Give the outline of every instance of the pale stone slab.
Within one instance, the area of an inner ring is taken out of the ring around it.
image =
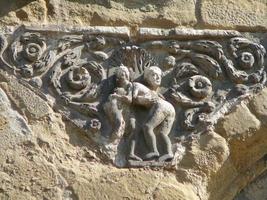
[[[236,111],[224,117],[223,122],[222,129],[218,130],[221,134],[225,135],[226,138],[231,138],[231,137],[235,138],[248,136],[250,133],[254,131],[259,129],[261,125],[261,123],[250,111],[247,106],[243,103],[237,107]]]
[[[267,119],[267,89],[265,88],[261,93],[254,98],[252,100],[250,103],[250,107],[252,112],[255,113],[256,116],[263,121],[266,121]]]
[[[154,38],[175,39],[190,39],[202,37],[210,37],[208,38],[216,37],[233,37],[242,35],[237,31],[233,30],[211,30],[207,29],[199,30],[189,28],[187,29],[180,29],[176,28],[172,29],[149,28],[144,27],[139,29],[139,34],[140,38],[151,38],[156,39]]]
[[[140,1],[107,0],[95,1],[87,1],[77,0],[73,1],[65,0],[39,0],[37,1],[29,1],[25,2],[17,1],[6,1],[2,3],[0,1],[0,6],[7,9],[0,13],[4,13],[0,17],[0,25],[10,25],[25,24],[32,25],[41,22],[44,24],[62,24],[86,26],[91,25],[118,26],[126,25],[131,27],[142,26],[161,27],[165,27],[167,28],[184,25],[195,25],[197,21],[195,14],[195,0],[179,0],[157,1],[152,0]]]
[[[266,0],[256,0],[252,1],[248,0],[223,0],[225,1],[217,0],[202,0],[201,5],[201,15],[202,19],[206,26],[210,26],[217,27],[237,28],[240,30],[250,30],[254,32],[261,30],[267,30],[267,4]]]
[[[25,29],[29,31],[54,32],[74,33],[77,32],[82,33],[80,32],[85,32],[89,34],[107,34],[119,36],[125,36],[129,37],[130,35],[130,30],[128,27],[124,26],[66,26],[62,24],[60,25],[53,24],[49,25],[41,25],[29,26],[25,26]]]

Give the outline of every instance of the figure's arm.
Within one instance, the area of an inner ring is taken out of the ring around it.
[[[118,99],[120,100],[124,102],[124,103],[131,104],[132,102],[132,86],[130,85],[127,89],[125,96],[124,94],[119,94],[115,93],[111,95],[113,99],[114,98]]]
[[[157,103],[158,99],[157,101],[157,98],[150,97],[146,96],[137,96],[133,102],[136,104],[144,106],[150,106],[156,103]]]
[[[111,94],[110,97],[115,99],[115,98],[119,100],[124,102],[125,103],[131,104],[132,103],[132,99],[131,95],[123,95],[115,94]]]
[[[136,96],[136,93],[133,97],[133,103],[140,105],[147,106],[154,104],[158,101],[158,98],[154,96],[148,95],[141,95],[137,94]]]
[[[151,93],[150,89],[147,88],[147,87],[140,84],[133,84],[132,98],[132,102],[135,104],[146,106],[156,103],[158,100],[158,96],[152,96]]]
[[[193,101],[184,95],[178,92],[173,93],[172,91],[171,96],[176,102],[181,104],[186,107],[196,107],[203,106],[204,102],[199,102]]]

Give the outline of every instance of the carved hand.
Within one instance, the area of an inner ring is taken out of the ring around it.
[[[110,96],[111,98],[115,98],[120,100],[126,103],[131,103],[132,101],[131,97],[130,97],[126,95],[112,94]]]

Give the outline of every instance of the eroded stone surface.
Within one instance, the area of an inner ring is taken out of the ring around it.
[[[6,25],[16,25],[24,23],[29,23],[33,24],[37,22],[40,23],[40,22],[45,23],[46,21],[47,12],[46,1],[44,0],[33,1],[31,0],[15,1],[11,0],[13,1],[2,1],[0,4],[1,9],[0,18],[0,22],[1,26]]]
[[[0,84],[2,88],[6,91],[11,98],[13,102],[16,106],[18,108],[26,115],[29,120],[33,120],[40,119],[47,115],[52,111],[45,100],[41,99],[40,97],[36,96],[34,92],[33,92],[28,88],[18,83],[18,80],[13,77],[14,78],[11,78],[6,82]]]
[[[233,114],[230,114],[225,117],[224,118],[222,123],[218,125],[218,127],[222,126],[218,131],[226,138],[230,139],[232,138],[236,138],[240,140],[245,140],[245,137],[249,137],[256,131],[261,127],[261,123],[250,111],[247,106],[243,103],[239,106],[238,106]]]
[[[261,200],[266,199],[267,194],[266,183],[266,172],[265,172],[256,179],[240,192],[235,199],[236,200]]]
[[[267,95],[267,91],[265,88],[261,93],[254,98],[252,100],[249,105],[252,111],[260,120],[265,122],[267,119],[267,104],[267,100],[265,99]]]
[[[16,134],[27,135],[31,134],[31,130],[26,121],[17,111],[14,111],[8,98],[2,89],[0,91],[0,101],[1,105],[0,112],[0,126],[1,126],[0,130],[3,132],[12,132],[9,134]]]
[[[115,151],[117,145],[102,149],[88,138],[88,133],[76,127],[66,119],[68,98],[61,100],[55,104],[54,99],[49,97],[49,104],[40,97],[39,88],[42,83],[39,78],[28,81],[31,85],[38,88],[28,87],[7,74],[1,77],[1,86],[7,94],[1,91],[0,95],[5,96],[1,102],[0,131],[0,172],[0,199],[89,199],[116,199],[120,198],[141,199],[230,200],[251,181],[266,170],[267,139],[266,134],[266,88],[250,101],[235,107],[235,100],[221,109],[216,116],[227,115],[215,127],[215,131],[207,130],[201,134],[181,137],[175,128],[174,133],[180,136],[172,139],[178,143],[173,147],[177,158],[171,165],[140,169],[124,169],[113,167],[106,151]],[[203,35],[213,41],[219,38],[243,37],[239,32],[231,31],[176,29],[164,30],[160,29],[154,30],[140,29],[140,36],[135,26],[145,25],[149,27],[165,27],[170,28],[182,25],[206,28],[226,28],[242,30],[248,30],[253,32],[266,30],[266,0],[256,1],[163,1],[84,1],[32,0],[14,1],[1,1],[0,19],[0,28],[11,34],[16,28],[3,26],[24,24],[33,25],[40,24],[39,28],[28,32],[42,31],[46,24],[60,24],[51,28],[49,38],[55,31],[59,34],[93,30],[89,28],[71,27],[64,28],[61,24],[65,23],[72,25],[126,25],[131,28],[113,29],[106,28],[108,34],[116,33],[126,40],[131,36],[139,36],[143,39],[157,39],[161,40],[165,37],[176,40],[201,39]],[[230,50],[239,65],[235,68],[229,64],[226,73],[235,84],[250,84],[257,80],[257,72],[250,68],[261,59],[254,53],[261,50],[257,44],[255,49],[241,52],[236,47],[254,44],[240,39],[233,42]],[[190,95],[202,97],[210,93],[210,89],[220,81],[209,80],[195,75],[190,81]],[[171,49],[172,54],[161,60],[164,76],[169,73],[186,49],[181,41]],[[259,178],[255,183],[245,189],[237,198],[242,199],[265,198],[265,190],[257,190],[265,185],[265,178]],[[32,73],[31,68],[20,65],[15,74],[23,76]],[[179,68],[196,70],[188,58],[185,63],[179,63]],[[99,128],[99,121],[93,119],[89,124],[95,134]],[[213,58],[222,55],[213,49],[208,53],[199,51]],[[160,41],[148,47],[158,51],[159,46],[166,48]],[[237,87],[235,91],[247,95],[247,87]],[[106,59],[105,54],[96,51],[96,59]],[[224,102],[225,93],[220,93],[216,102]],[[37,53],[25,56],[31,61],[38,57]],[[70,76],[71,86],[76,87],[74,78]],[[31,134],[22,133],[26,126]],[[203,90],[194,87],[197,81],[197,86],[205,86]],[[206,101],[207,108],[213,108],[212,104]],[[177,70],[179,76],[187,71]],[[96,28],[92,31],[103,31],[103,28]],[[95,40],[103,45],[101,37]],[[49,106],[56,105],[54,113]],[[46,47],[39,43],[42,52]],[[78,120],[73,123],[78,125],[83,124]],[[209,62],[204,62],[203,66],[207,67]],[[56,112],[63,109],[63,115]],[[11,58],[5,53],[4,58]],[[71,54],[66,62],[71,61]],[[264,42],[254,38],[253,41]],[[60,46],[69,48],[68,44]],[[113,155],[116,160],[122,159]],[[1,46],[6,46],[1,40]],[[261,88],[254,87],[259,92]],[[85,70],[79,72],[84,75]],[[71,39],[76,41],[77,37]]]
[[[70,0],[46,0],[30,1],[31,0],[21,3],[14,1],[4,2],[0,4],[1,7],[5,7],[7,8],[0,19],[1,24],[3,25],[32,24],[36,22],[36,21],[44,23],[78,25],[93,25],[118,26],[125,25],[133,27],[140,26],[163,27],[172,27],[184,25],[193,25],[196,23],[195,10],[195,4],[193,0],[185,0],[179,1],[175,0],[161,1],[156,1],[150,0],[142,1],[136,0],[131,2],[122,0],[85,1],[83,0],[76,1]]]
[[[12,199],[35,199],[46,198],[50,199],[73,198],[86,199],[90,197],[100,199],[118,199],[118,197],[147,199],[151,198],[158,199],[171,199],[175,198],[188,200],[197,199],[221,199],[229,200],[256,175],[265,169],[263,164],[256,164],[257,160],[261,158],[266,152],[266,137],[263,120],[255,134],[251,135],[251,139],[246,137],[237,144],[238,139],[230,135],[222,134],[226,139],[213,132],[193,138],[191,143],[187,143],[184,157],[175,170],[171,169],[170,171],[141,169],[120,169],[107,165],[101,161],[101,154],[87,138],[85,134],[70,124],[62,120],[60,114],[52,113],[38,121],[33,120],[31,127],[33,136],[31,138],[13,137],[10,131],[4,131],[1,135],[1,148],[5,153],[0,156],[3,164],[0,166],[1,172],[0,176],[2,181],[2,197]],[[239,135],[244,134],[248,131],[240,128],[240,123],[233,124],[231,120],[223,120],[226,133],[233,126],[237,127],[235,134]],[[233,119],[233,116],[249,112],[247,106],[241,105],[226,118]],[[12,130],[4,128],[6,123],[1,123],[1,130]],[[261,92],[258,98],[263,98],[265,92]],[[17,97],[16,93],[11,93],[12,99]]]
[[[266,0],[257,0],[253,1],[247,0],[227,0],[223,1],[217,0],[201,0],[201,18],[206,26],[216,27],[220,27],[235,28],[241,30],[249,30],[253,31],[260,30],[267,30],[267,4]]]
[[[137,0],[129,2],[124,0],[106,0],[96,1],[92,0],[88,1],[80,0],[41,0],[35,1],[31,0],[13,1],[1,1],[0,7],[3,8],[0,13],[0,23],[2,26],[23,24],[34,25],[36,22],[44,24],[55,24],[59,25],[63,24],[84,26],[89,25],[120,26],[124,25],[132,27],[134,29],[138,26],[171,28],[179,26],[185,26],[190,27],[194,26],[203,28],[218,28],[243,30],[255,32],[257,30],[266,30],[266,15],[267,11],[266,0],[255,0],[257,1],[241,0],[237,1],[229,0],[223,2],[218,0],[214,1],[208,0],[184,0],[152,1],[154,0],[141,1]]]

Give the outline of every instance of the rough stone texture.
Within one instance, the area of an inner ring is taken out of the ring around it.
[[[267,146],[266,129],[266,121],[261,116],[264,103],[263,99],[266,98],[266,88],[260,94],[251,100],[248,107],[244,104],[239,105],[234,111],[223,119],[221,121],[218,125],[216,131],[222,134],[228,142],[228,145],[230,150],[230,154],[227,160],[220,170],[223,171],[216,174],[218,175],[222,173],[223,177],[217,180],[224,183],[225,187],[218,188],[217,192],[211,195],[210,199],[232,199],[238,191],[248,184],[252,180],[264,171],[266,170],[266,160],[265,158]]]
[[[263,105],[259,103],[266,98],[266,88],[248,104],[242,104],[220,122],[215,132],[208,132],[198,137],[192,137],[191,142],[187,144],[185,154],[181,162],[177,165],[177,169],[119,169],[100,161],[101,154],[88,139],[85,134],[66,121],[62,120],[61,115],[50,111],[40,118],[31,121],[29,127],[32,133],[27,137],[23,134],[16,134],[12,128],[16,124],[12,123],[13,116],[1,113],[1,115],[9,118],[0,123],[0,133],[1,149],[3,153],[0,157],[1,163],[0,170],[1,190],[0,194],[3,199],[107,199],[182,199],[186,200],[211,199],[219,199],[230,200],[246,185],[266,169],[264,156],[267,149],[266,124],[264,120],[260,121],[258,117],[262,112]],[[28,92],[27,88],[6,75],[7,79],[1,80],[1,87],[14,89],[6,90],[10,99],[15,102],[24,101],[20,91]],[[22,113],[22,117],[32,119],[30,115],[22,111],[28,106],[11,106],[5,94],[1,92],[2,97],[1,106],[8,106],[8,113]],[[36,99],[48,109],[46,104],[32,91],[28,100],[28,105],[35,104]],[[36,106],[35,112],[42,112],[43,106]],[[246,124],[239,122],[241,117]],[[8,80],[13,80],[11,86]],[[14,88],[22,88],[19,91]],[[7,120],[11,125],[7,126]]]
[[[25,114],[26,115],[28,119],[40,119],[47,115],[52,111],[46,102],[38,96],[37,96],[28,88],[19,83],[18,80],[13,77],[6,82],[1,84],[1,88],[3,88],[7,93],[8,94],[15,105],[15,106],[20,108],[21,112]]]
[[[13,110],[10,102],[8,99],[8,98],[2,89],[0,89],[0,105],[1,103],[0,110],[0,121],[1,131],[10,131],[14,134],[27,135],[31,134],[31,132],[30,128],[27,124],[26,120],[16,111]]]
[[[220,132],[224,137],[229,139],[236,138],[241,140],[246,138],[253,134],[254,131],[259,129],[261,125],[261,123],[250,111],[247,106],[243,103],[241,105],[236,108],[235,112],[230,114],[224,118],[222,123],[218,125],[218,128],[221,124],[222,126]],[[255,100],[258,101],[258,100],[259,99]]]
[[[135,29],[138,26],[170,28],[180,26],[210,28],[248,30],[254,32],[258,30],[266,30],[267,26],[267,4],[266,0],[257,0],[253,1],[247,0],[237,0],[239,1],[229,0],[224,1],[216,0],[178,0],[158,1],[148,0],[144,1],[136,0],[132,1],[120,0],[103,0],[99,1],[91,0],[86,1],[82,0],[24,0],[20,1],[10,0],[10,1],[0,1],[0,10],[0,25],[4,26],[9,25],[30,24],[40,23],[45,24],[53,24],[84,25],[95,25],[116,26],[126,25]]]
[[[263,92],[256,97],[258,98],[253,99],[250,103],[250,107],[254,114],[265,124],[267,119],[267,98],[266,100],[267,95],[267,91],[266,89],[262,91]]]
[[[193,187],[189,184],[183,183],[178,183],[174,174],[167,171],[158,170],[134,169],[118,169],[99,162],[98,153],[92,151],[93,147],[83,133],[68,123],[63,122],[59,114],[54,113],[50,113],[41,120],[33,120],[30,126],[32,133],[31,137],[27,137],[22,134],[16,136],[14,130],[17,122],[13,120],[13,115],[18,118],[23,118],[18,114],[10,114],[18,112],[11,110],[9,101],[4,93],[1,89],[1,115],[9,118],[1,123],[0,133],[1,148],[5,153],[0,156],[1,163],[0,170],[1,190],[0,194],[2,199],[73,199],[153,199],[198,199]],[[10,98],[18,98],[20,91],[14,89],[13,93],[9,93]],[[23,87],[20,83],[16,83],[18,87]],[[3,112],[8,109],[8,115]],[[24,127],[18,128],[16,128],[21,131]],[[1,81],[1,86],[5,83]]]
[[[9,1],[1,1],[0,5],[1,9],[0,16],[1,20],[1,25],[15,25],[23,23],[34,23],[38,22],[38,23],[42,22],[43,24],[46,20],[47,12],[46,2],[44,0],[40,0],[36,1],[28,0],[18,1],[13,0]]]
[[[227,0],[223,1],[219,0],[201,0],[201,18],[206,26],[215,27],[233,28],[241,30],[248,30],[255,31],[255,29],[260,30],[267,30],[267,0],[253,0],[255,1],[247,0]]]
[[[245,188],[242,191],[235,199],[236,200],[266,200],[267,198],[267,187],[266,189],[267,181],[267,176],[266,172],[259,177],[255,180],[249,185]]]
[[[139,169],[120,169],[103,162],[102,155],[86,136],[86,135],[67,121],[59,114],[53,111],[48,103],[27,87],[9,75],[1,75],[0,86],[0,137],[0,199],[11,199],[32,200],[47,199],[51,200],[121,199],[150,199],[213,200],[230,200],[236,197],[237,200],[261,200],[266,198],[267,111],[267,89],[265,89],[253,99],[238,106],[229,114],[217,124],[215,132],[210,131],[198,137],[192,137],[191,142],[187,144],[183,159],[174,169],[149,168]],[[161,27],[191,26],[205,28],[228,28],[254,32],[266,30],[267,15],[266,0],[213,1],[209,0],[159,1],[130,1],[116,0],[110,1],[60,0],[10,0],[0,2],[0,29],[7,25],[63,24],[76,25],[126,25],[132,28],[140,26]]]
[[[172,27],[184,25],[193,25],[196,23],[195,10],[195,4],[193,0],[186,0],[178,1],[179,0],[158,1],[148,0],[144,1],[136,0],[132,1],[118,0],[107,1],[109,0],[95,1],[91,0],[89,1],[81,0],[77,1],[71,0],[43,0],[33,1],[29,0],[27,1],[23,1],[23,3],[15,1],[1,2],[0,7],[5,7],[8,9],[0,14],[0,24],[5,25],[15,25],[23,23],[31,24],[37,21],[44,23],[78,25],[103,25],[107,26],[116,25],[127,25],[133,27],[137,26],[166,27]]]

